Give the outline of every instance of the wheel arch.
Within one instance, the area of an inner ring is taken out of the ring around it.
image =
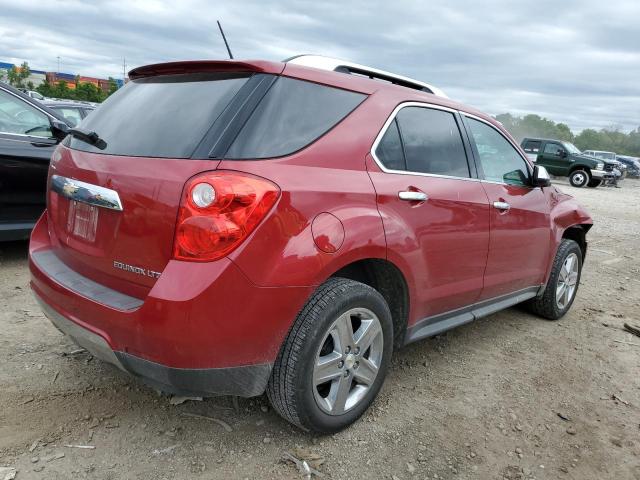
[[[570,239],[576,242],[579,246],[581,250],[583,263],[586,257],[587,249],[586,235],[589,230],[592,226],[592,224],[575,224],[565,228],[562,232],[561,239]]]
[[[569,175],[570,175],[577,170],[582,170],[586,171],[589,175],[591,178],[591,168],[585,165],[581,165],[580,164],[576,165],[573,165],[569,170],[568,176]]]
[[[382,258],[363,258],[345,265],[332,273],[328,278],[337,277],[346,278],[363,283],[377,290],[384,298],[389,306],[392,316],[394,331],[394,347],[399,347],[403,344],[409,316],[410,298],[408,283],[400,268],[390,261]]]
[[[563,200],[554,205],[550,212],[551,230],[551,247],[549,252],[546,272],[544,282],[546,284],[550,275],[552,264],[559,246],[563,239],[567,238],[576,241],[581,248],[583,263],[586,257],[587,247],[587,242],[586,237],[587,233],[593,225],[593,221],[588,212],[582,208],[574,198],[569,196],[564,196]]]

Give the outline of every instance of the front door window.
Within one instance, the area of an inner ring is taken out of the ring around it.
[[[0,90],[0,133],[24,135],[48,138],[53,137],[48,116],[38,110],[23,100],[3,90]]]

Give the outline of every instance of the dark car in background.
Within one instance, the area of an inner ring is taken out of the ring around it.
[[[634,178],[640,178],[640,159],[636,157],[627,156],[623,155],[617,155],[616,160],[620,162],[625,165],[626,165],[627,169],[627,176]]]
[[[47,174],[50,158],[56,146],[65,136],[70,124],[60,113],[50,109],[31,97],[10,86],[0,82],[0,241],[27,239],[33,227],[45,208]]]
[[[572,187],[597,187],[604,181],[605,183],[615,181],[616,177],[614,171],[617,163],[604,159],[598,159],[583,153],[576,146],[569,142],[554,139],[532,138],[523,138],[521,145],[529,159],[537,164],[545,167],[551,175],[568,177]]]
[[[70,100],[46,99],[41,101],[42,104],[55,111],[65,118],[72,126],[76,126],[94,110],[97,108],[98,104],[87,102]]]

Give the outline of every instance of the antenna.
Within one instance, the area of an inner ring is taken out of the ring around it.
[[[226,38],[223,30],[219,20],[218,19],[217,23],[224,42],[229,55],[230,59],[233,59],[234,58],[232,54]]]

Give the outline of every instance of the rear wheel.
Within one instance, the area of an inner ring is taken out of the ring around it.
[[[535,313],[549,320],[558,320],[568,312],[575,298],[579,284],[582,266],[582,252],[579,246],[575,241],[568,239],[563,239],[556,254],[549,279],[542,296],[536,297],[528,302],[529,308]]]
[[[602,181],[601,179],[593,179],[593,178],[588,182],[587,186],[591,188],[595,188],[601,185]]]
[[[575,187],[581,188],[588,184],[590,180],[590,175],[586,170],[578,169],[570,173],[569,178],[570,184]]]
[[[333,278],[320,286],[299,315],[287,337],[275,363],[267,389],[267,395],[275,410],[288,421],[306,430],[324,433],[334,433],[348,426],[359,418],[374,400],[385,378],[392,352],[393,332],[391,316],[387,303],[377,291],[366,285],[349,279]]]

